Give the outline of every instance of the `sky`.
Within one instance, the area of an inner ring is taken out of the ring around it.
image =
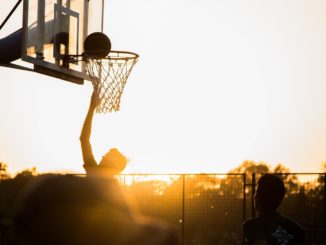
[[[94,154],[98,160],[112,147],[116,147],[128,157],[130,163],[125,172],[170,173],[224,173],[239,165],[245,160],[268,163],[272,166],[281,163],[295,172],[321,172],[321,163],[326,162],[326,16],[326,2],[321,0],[255,1],[231,0],[107,0],[105,4],[104,32],[110,37],[113,49],[132,51],[139,54],[140,58],[130,76],[122,98],[121,108],[118,113],[94,115],[92,141]],[[35,166],[39,172],[58,171],[83,172],[79,136],[83,121],[87,111],[92,88],[90,82],[78,85],[35,73],[0,67],[0,161],[8,164],[10,172],[14,172]],[[21,8],[0,32],[0,39],[21,27]],[[0,22],[4,19],[16,1],[10,0],[0,11]]]

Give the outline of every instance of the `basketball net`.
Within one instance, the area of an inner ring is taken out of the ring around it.
[[[105,113],[115,111],[115,112],[119,111],[120,107],[121,96],[128,78],[134,66],[138,60],[138,55],[134,53],[130,52],[120,51],[111,51],[107,57],[100,59],[89,57],[85,58],[86,65],[86,69],[91,79],[94,89],[97,93],[99,97],[99,103],[96,109],[96,113]]]

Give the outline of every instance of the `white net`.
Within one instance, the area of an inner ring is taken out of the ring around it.
[[[123,92],[125,85],[130,74],[132,69],[138,60],[138,55],[134,53],[129,52],[115,51],[111,51],[107,57],[103,59],[98,59],[86,58],[86,68],[89,75],[92,81],[94,89],[98,93],[100,102],[97,108],[96,107],[96,112],[101,113],[105,113],[115,111],[119,111],[120,107],[121,96]]]

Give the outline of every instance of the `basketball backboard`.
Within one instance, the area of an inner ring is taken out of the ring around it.
[[[104,0],[24,0],[23,14],[22,45],[22,60],[34,64],[34,71],[69,81],[82,84],[87,77],[83,62],[79,62],[73,63],[69,62],[65,62],[66,55],[74,55],[83,53],[83,44],[86,37],[93,32],[103,32],[103,16]]]

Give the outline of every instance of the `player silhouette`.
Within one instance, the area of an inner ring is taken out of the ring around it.
[[[113,217],[118,218],[119,223],[117,222],[112,226],[120,226],[124,227],[123,231],[126,232],[129,241],[131,241],[125,245],[137,244],[138,245],[176,245],[178,240],[175,231],[166,224],[157,220],[153,220],[138,213],[130,204],[120,186],[113,176],[120,173],[126,167],[127,161],[126,157],[115,148],[110,149],[102,158],[98,165],[92,151],[92,147],[90,142],[92,123],[95,110],[100,101],[95,86],[91,99],[89,107],[83,126],[80,137],[81,146],[82,150],[84,165],[88,179],[92,180],[95,184],[100,192],[106,193],[107,202],[111,204],[112,203],[122,211],[117,213]],[[111,243],[114,244],[121,245],[116,243]],[[118,236],[120,239],[121,235]]]
[[[102,158],[98,165],[93,154],[92,147],[90,141],[92,127],[92,123],[94,114],[96,108],[99,103],[99,99],[98,95],[95,91],[97,90],[95,88],[91,98],[89,107],[82,129],[80,137],[81,146],[84,164],[83,166],[85,169],[87,176],[106,177],[111,177],[116,174],[120,173],[126,167],[127,161],[126,157],[115,148],[110,149]]]
[[[284,184],[281,178],[274,174],[265,174],[259,179],[257,191],[255,197],[255,208],[260,213],[258,217],[246,221],[243,225],[244,233],[247,243],[251,245],[255,244],[278,245],[301,245],[305,244],[305,234],[303,230],[296,222],[289,218],[285,217],[275,210],[280,206],[286,192]]]

